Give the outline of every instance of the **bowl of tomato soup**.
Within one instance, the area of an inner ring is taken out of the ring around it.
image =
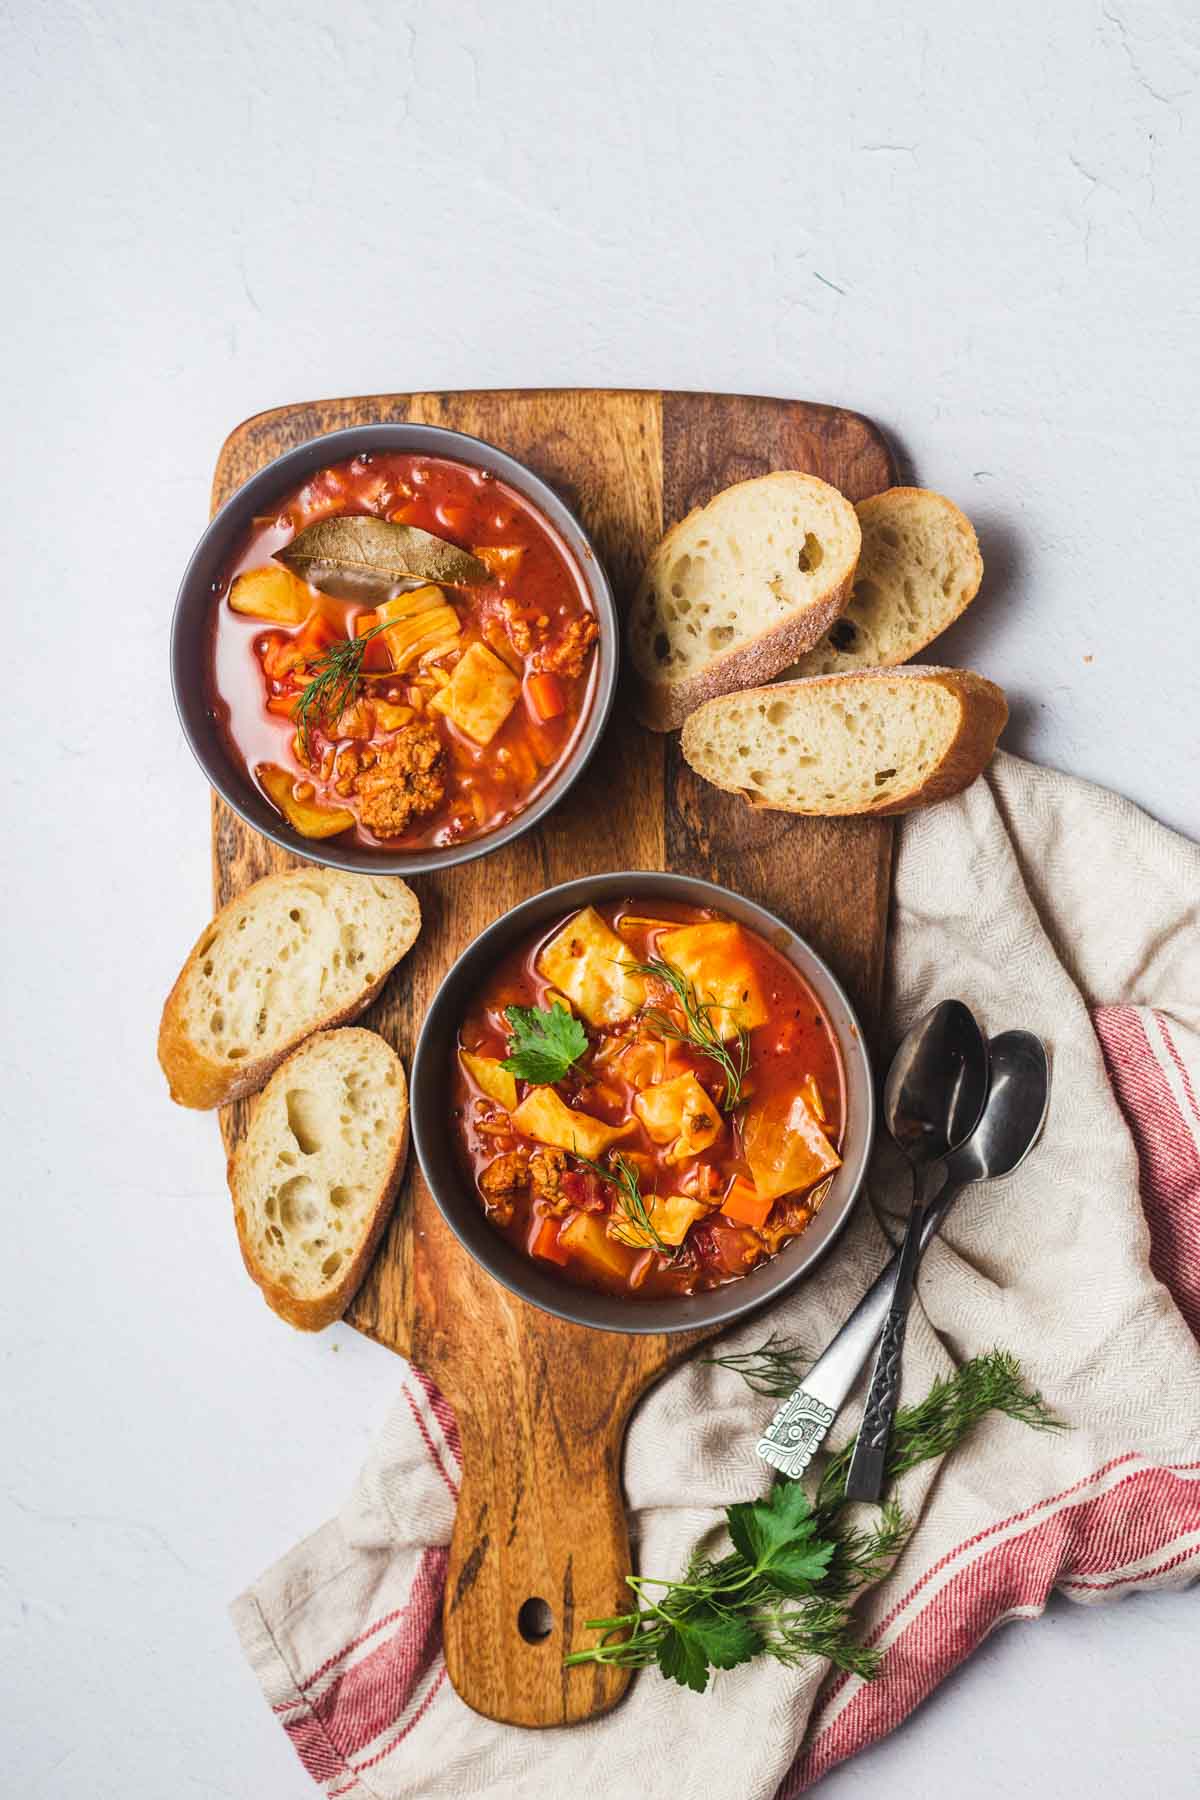
[[[813,949],[778,917],[731,891],[691,877],[644,870],[591,877],[559,886],[512,909],[473,942],[447,974],[426,1017],[413,1061],[411,1095],[414,1145],[435,1202],[467,1251],[510,1290],[547,1311],[588,1326],[630,1332],[663,1332],[726,1323],[781,1293],[815,1265],[844,1225],[862,1184],[874,1125],[872,1077],[862,1032],[843,989]]]
[[[610,585],[584,529],[549,486],[505,451],[443,428],[400,423],[353,428],[298,446],[253,476],[213,519],[188,566],[177,601],[172,636],[172,680],[184,734],[214,787],[249,824],[282,846],[315,862],[366,872],[412,874],[471,860],[527,831],[560,800],[587,763],[604,729],[616,682],[618,634]]]

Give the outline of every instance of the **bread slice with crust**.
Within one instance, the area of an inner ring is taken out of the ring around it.
[[[196,1109],[216,1107],[260,1089],[284,1057],[311,1032],[346,1023],[358,1016],[378,994],[389,973],[416,941],[421,923],[419,904],[411,889],[400,878],[343,873],[313,866],[263,878],[227,904],[206,927],[190,954],[163,1008],[157,1052],[175,1102]]]
[[[863,500],[856,508],[862,532],[862,544],[850,598],[844,611],[821,640],[783,674],[784,680],[908,662],[957,619],[978,593],[984,569],[974,528],[964,514],[947,498],[929,490],[897,487]]]
[[[972,782],[990,759],[1009,710],[1000,688],[971,671],[912,666],[776,683],[712,700],[688,717],[682,732],[682,754],[699,775],[726,791],[742,794],[753,806],[811,815],[894,814],[911,811],[955,794]]]
[[[299,1329],[318,1330],[342,1315],[359,1286],[390,1214],[403,1172],[408,1144],[408,1098],[403,1064],[384,1039],[370,1030],[352,1027],[315,1034],[281,1064],[256,1102],[246,1136],[229,1161],[229,1181],[243,1262],[272,1309]]]
[[[784,470],[735,484],[671,528],[649,560],[630,612],[627,643],[637,682],[635,704],[639,719],[653,731],[673,730],[704,700],[770,679],[823,637],[848,601],[862,535],[854,507],[835,489],[813,476]]]

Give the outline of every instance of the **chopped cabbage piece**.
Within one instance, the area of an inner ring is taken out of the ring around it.
[[[520,693],[520,682],[514,673],[481,642],[472,642],[455,667],[450,681],[430,704],[436,710],[443,711],[464,734],[480,745],[488,745],[508,717]]]
[[[749,1031],[767,1021],[768,1012],[741,929],[735,922],[718,920],[691,925],[660,935],[657,954],[680,970],[691,982],[701,1002],[711,1004],[710,1021],[724,1042],[736,1036],[739,1029]]]
[[[591,1115],[569,1108],[553,1088],[542,1086],[533,1088],[512,1112],[513,1125],[523,1135],[547,1145],[575,1152],[594,1161],[612,1145],[637,1128],[632,1120],[614,1128]]]
[[[578,912],[543,949],[538,958],[538,971],[566,995],[574,1007],[592,1026],[612,1025],[631,1018],[645,1000],[645,981],[629,969],[634,959],[626,945],[592,906]]]
[[[743,1151],[760,1199],[772,1199],[803,1191],[840,1166],[841,1159],[831,1145],[802,1093],[773,1093],[751,1102],[743,1126]]]
[[[504,1069],[500,1060],[460,1051],[461,1061],[469,1074],[483,1093],[510,1113],[517,1107],[517,1089],[515,1076]]]
[[[707,1148],[715,1142],[723,1128],[720,1114],[692,1070],[673,1079],[644,1089],[634,1097],[634,1109],[653,1141],[672,1145],[666,1156],[667,1162],[676,1163]]]
[[[681,1244],[692,1223],[707,1210],[699,1201],[679,1194],[666,1197],[653,1196],[647,1199],[647,1208],[653,1230],[660,1242],[673,1246]],[[617,1213],[609,1219],[609,1232],[621,1242],[640,1248],[654,1247],[655,1238],[645,1227],[623,1214]]]

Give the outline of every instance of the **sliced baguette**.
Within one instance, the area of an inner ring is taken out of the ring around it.
[[[240,1247],[245,1267],[274,1311],[299,1329],[318,1330],[342,1315],[361,1282],[389,1216],[404,1169],[408,1137],[407,1085],[401,1060],[380,1035],[353,1027],[318,1033],[294,1051],[276,1071],[255,1105],[246,1136],[229,1162],[229,1180]]]
[[[784,674],[783,680],[902,664],[920,652],[964,611],[978,592],[984,568],[973,526],[950,500],[929,490],[896,487],[860,502],[856,509],[862,531],[862,545],[848,605],[823,638]]]
[[[213,1108],[258,1090],[286,1055],[313,1031],[343,1024],[358,1016],[377,995],[391,969],[409,951],[421,928],[417,898],[402,880],[307,867],[264,878],[226,905],[209,924],[191,952],[164,1006],[157,1052],[175,1102],[193,1108]]]
[[[649,560],[630,613],[627,639],[637,682],[635,704],[640,720],[654,731],[672,730],[706,699],[770,679],[823,637],[848,600],[862,534],[854,508],[838,491],[817,478],[794,472],[777,472],[735,484],[673,526]]]
[[[815,815],[906,813],[952,795],[969,785],[988,763],[1007,718],[1006,698],[998,687],[973,672],[912,665],[901,669],[861,671],[770,685],[709,701],[688,718],[682,732],[682,753],[696,772],[719,788],[742,795],[755,807]]]

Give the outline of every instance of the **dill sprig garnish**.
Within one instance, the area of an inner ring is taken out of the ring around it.
[[[731,1051],[713,1024],[712,1015],[719,1008],[714,1000],[701,998],[695,985],[678,966],[655,956],[646,962],[626,964],[630,972],[661,981],[676,995],[684,1016],[684,1026],[662,1008],[650,1007],[641,1016],[659,1034],[674,1041],[690,1043],[698,1052],[718,1065],[725,1075],[726,1087],[721,1104],[722,1111],[731,1114],[742,1101],[742,1090],[750,1060],[749,1034],[739,1025],[736,1034],[736,1050]]]
[[[710,1670],[730,1668],[764,1654],[790,1667],[816,1657],[869,1680],[877,1673],[881,1651],[860,1641],[852,1611],[858,1593],[887,1574],[908,1537],[909,1525],[895,1500],[885,1502],[874,1525],[855,1527],[845,1518],[845,1479],[853,1446],[830,1460],[812,1498],[798,1482],[779,1480],[766,1498],[725,1508],[733,1550],[718,1560],[695,1554],[680,1581],[627,1575],[638,1609],[625,1615],[586,1622],[602,1635],[599,1644],[566,1657],[568,1665],[595,1662],[635,1668],[657,1664],[662,1674],[700,1693],[708,1686]],[[995,1349],[966,1363],[950,1378],[937,1382],[923,1401],[897,1414],[888,1463],[889,1482],[917,1464],[955,1449],[986,1414],[997,1410],[1038,1430],[1062,1429],[1040,1395],[1026,1387],[1014,1357]]]
[[[995,1410],[1035,1430],[1055,1432],[1067,1427],[1053,1415],[1041,1395],[1025,1386],[1016,1357],[997,1348],[964,1364],[953,1376],[937,1380],[923,1401],[898,1411],[887,1466],[887,1480],[891,1483],[917,1464],[943,1455],[961,1443],[979,1420]],[[818,1490],[818,1505],[840,1505],[844,1499],[845,1480],[854,1448],[853,1441],[827,1463]]]
[[[571,1153],[599,1178],[618,1189],[620,1211],[628,1223],[629,1235],[623,1235],[619,1224],[613,1235],[631,1247],[645,1247],[646,1242],[661,1254],[673,1260],[677,1250],[663,1240],[655,1227],[645,1198],[641,1192],[637,1170],[620,1151],[609,1151],[612,1168],[608,1169],[574,1149]]]
[[[360,636],[332,646],[310,665],[312,677],[302,692],[294,717],[303,758],[307,761],[311,750],[311,731],[314,724],[334,724],[357,689],[366,648],[372,639],[397,621],[387,620],[371,628]]]
[[[786,1397],[800,1384],[811,1359],[799,1342],[772,1334],[757,1350],[699,1358],[702,1364],[728,1368],[741,1375],[753,1392],[770,1397]]]

